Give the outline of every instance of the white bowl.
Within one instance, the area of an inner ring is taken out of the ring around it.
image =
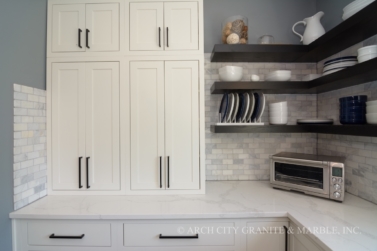
[[[358,58],[358,62],[361,63],[372,59],[377,57],[377,53],[372,53],[374,54],[363,55],[365,56],[359,56]]]
[[[271,113],[270,111],[269,116],[270,118],[279,117],[284,118],[288,117],[288,112],[282,113]]]
[[[365,4],[368,4],[374,1],[375,0],[357,0],[355,1],[354,1],[349,4],[343,8],[344,13],[345,12],[348,12],[354,9],[356,9]]]
[[[367,114],[377,113],[377,105],[370,105],[366,107],[366,110]]]
[[[226,66],[219,69],[219,75],[221,80],[224,81],[238,81],[242,80],[243,76],[243,69],[242,67],[234,66]]]
[[[287,112],[288,110],[288,108],[283,106],[284,107],[269,107],[269,111],[272,112]]]
[[[363,47],[359,49],[358,50],[358,54],[359,56],[375,53],[377,53],[377,45],[372,45],[370,46]]]
[[[370,101],[366,102],[367,108],[369,106],[373,106],[377,105],[377,100],[372,100],[374,101]]]
[[[275,125],[284,125],[288,123],[288,117],[269,117],[269,123]]]
[[[372,113],[374,114],[366,114],[366,119],[368,124],[377,124],[377,113]]]
[[[291,79],[291,71],[283,70],[277,70],[279,71],[274,71],[266,75],[266,81],[287,81]]]

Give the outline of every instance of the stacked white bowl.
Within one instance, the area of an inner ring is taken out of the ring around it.
[[[358,50],[358,62],[361,63],[372,59],[377,57],[377,45],[372,45],[370,46],[363,47],[359,49]]]
[[[366,119],[368,124],[372,124],[377,125],[377,100],[373,101],[366,102],[366,112],[367,110]]]
[[[273,103],[269,104],[269,120],[270,124],[275,125],[286,125],[288,122],[288,111],[287,102],[285,101],[286,102]]]
[[[344,8],[343,11],[343,20],[345,20],[349,18],[367,6],[373,2],[375,1],[373,0],[355,0]]]

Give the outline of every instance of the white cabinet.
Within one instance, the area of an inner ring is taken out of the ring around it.
[[[119,16],[119,3],[109,3],[107,4],[54,4],[52,7],[52,22],[51,31],[52,51],[53,53],[74,52],[104,52],[119,51],[120,38],[119,37],[120,33],[119,26],[120,21]]]
[[[131,134],[131,190],[160,190],[164,189],[175,190],[190,190],[199,189],[199,173],[200,169],[199,160],[199,80],[198,69],[199,65],[197,61],[145,61],[143,62],[130,62]]]
[[[52,68],[52,82],[51,86],[52,100],[51,112],[52,128],[52,166],[53,190],[120,190],[120,148],[119,138],[120,134],[119,125],[119,62],[102,62],[100,63],[53,63]]]
[[[155,2],[151,3],[130,3],[130,51],[168,51],[199,50],[199,25],[198,2]]]
[[[284,227],[288,228],[290,223],[286,222],[247,222],[247,251],[262,250],[286,251],[286,245],[288,245],[286,238],[286,230]]]
[[[300,229],[294,224],[292,224],[291,227],[292,230],[290,236],[289,234],[290,251],[323,251],[325,250],[308,237],[308,233],[304,232],[309,230],[301,227]]]

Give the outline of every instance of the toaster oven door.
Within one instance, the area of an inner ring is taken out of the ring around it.
[[[314,161],[297,159],[289,159],[276,157],[271,160],[271,168],[270,179],[271,183],[280,186],[292,189],[292,190],[305,191],[325,195],[329,195],[329,167],[327,162]]]

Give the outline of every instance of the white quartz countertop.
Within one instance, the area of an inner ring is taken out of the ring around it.
[[[295,193],[272,189],[268,182],[252,181],[212,181],[206,183],[206,195],[134,196],[48,196],[28,206],[10,214],[10,218],[17,219],[102,219],[111,220],[116,219],[120,220],[135,219],[177,219],[224,218],[287,217],[301,227],[305,227],[313,232],[312,238],[328,250],[351,251],[359,251],[370,250],[377,251],[377,205],[368,202],[350,194],[346,194],[345,201],[342,203]],[[327,227],[334,234],[319,234],[319,229]],[[345,228],[354,229],[357,234],[344,233]]]

